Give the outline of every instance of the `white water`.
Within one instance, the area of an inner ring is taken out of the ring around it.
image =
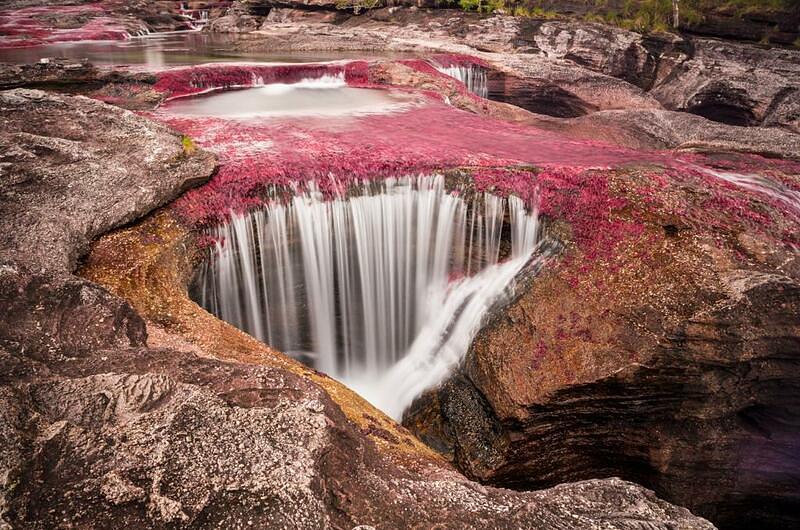
[[[487,73],[485,69],[479,66],[472,65],[464,66],[460,65],[456,66],[442,66],[435,63],[432,63],[437,70],[449,76],[462,82],[467,88],[471,92],[483,98],[488,98],[488,82]]]
[[[796,215],[800,217],[800,192],[793,190],[782,184],[756,174],[746,174],[717,170],[696,166],[701,170],[713,176],[727,181],[738,186],[751,191],[765,195],[773,199],[783,203]]]
[[[294,83],[266,83],[263,77],[253,74],[252,86],[260,86],[267,89],[266,93],[273,94],[282,94],[297,89],[334,89],[347,87],[347,83],[345,77],[345,71],[330,74],[326,74],[320,77],[314,78],[306,78]]]
[[[398,418],[419,392],[441,381],[466,352],[488,309],[506,294],[516,275],[529,262],[537,241],[538,223],[536,213],[527,211],[522,201],[512,196],[509,200],[486,194],[472,204],[445,191],[443,176],[390,180],[366,186],[355,196],[326,201],[314,189],[296,194],[288,204],[273,203],[260,210],[232,217],[231,222],[213,231],[219,242],[198,279],[200,303],[218,316],[280,350],[286,352],[345,382],[386,412]],[[502,229],[507,207],[510,221],[512,255],[500,263]]]
[[[200,9],[191,9],[186,3],[182,3],[179,12],[183,18],[184,18],[191,29],[199,31],[203,29],[207,24],[209,20],[209,11]]]
[[[329,117],[360,116],[401,111],[409,106],[411,100],[404,95],[382,90],[348,87],[345,81],[345,73],[341,72],[316,78],[307,78],[294,83],[265,83],[264,79],[253,73],[252,88],[221,91],[208,88],[208,94],[201,97],[179,97],[171,100],[161,107],[173,114],[193,116],[209,116],[231,119],[246,119],[270,117]]]

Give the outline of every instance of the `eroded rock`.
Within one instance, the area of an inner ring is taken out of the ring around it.
[[[2,92],[4,159],[2,180],[3,232],[0,277],[0,436],[0,519],[15,528],[103,527],[350,528],[368,524],[375,527],[512,528],[639,528],[643,521],[661,527],[707,529],[713,526],[636,485],[618,479],[592,480],[528,494],[484,487],[467,480],[430,452],[393,453],[377,443],[346,416],[329,391],[286,359],[282,363],[228,362],[212,358],[196,345],[190,352],[176,339],[172,348],[148,348],[143,319],[129,305],[90,281],[70,275],[88,240],[150,211],[214,170],[214,158],[199,149],[186,149],[179,136],[140,117],[91,100],[27,90]],[[147,236],[114,251],[124,255],[142,247],[157,248],[163,236],[145,231]]]
[[[60,271],[74,269],[78,255],[84,253],[90,240],[104,232],[131,221],[208,178],[215,165],[214,157],[203,151],[187,153],[179,134],[128,111],[86,98],[63,96],[36,90],[16,89],[0,93],[3,120],[0,124],[0,177],[3,181],[0,259],[22,263],[32,267]],[[47,252],[31,252],[37,248],[47,248]]]
[[[687,506],[725,528],[786,528],[798,524],[798,494],[800,426],[800,286],[797,253],[782,238],[797,228],[798,204],[787,210],[763,196],[737,204],[769,216],[772,221],[747,221],[731,208],[739,191],[728,189],[728,206],[701,198],[715,185],[661,180],[655,193],[641,173],[609,182],[612,199],[584,202],[567,178],[554,187],[557,204],[549,210],[555,233],[570,243],[571,250],[550,270],[535,280],[533,288],[480,332],[459,371],[439,388],[420,398],[403,421],[425,441],[451,458],[468,475],[494,485],[524,489],[541,487],[563,481],[617,475],[648,485],[668,499]],[[540,180],[548,203],[548,180]]]

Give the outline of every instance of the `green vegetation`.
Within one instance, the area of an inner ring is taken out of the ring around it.
[[[506,8],[504,0],[459,0],[459,6],[463,9],[469,11],[475,11],[483,13],[491,13]]]
[[[355,14],[359,14],[363,10],[370,10],[379,7],[379,0],[337,0],[335,5],[337,9],[352,9]]]
[[[183,147],[184,154],[191,155],[197,150],[197,146],[189,136],[183,135],[181,138],[181,143]]]
[[[664,31],[671,29],[673,21],[672,0],[626,0],[622,2],[610,0],[582,0],[590,8],[584,19],[591,22],[602,22],[641,32]],[[757,11],[789,9],[797,5],[798,0],[679,0],[679,18],[681,26],[689,26],[701,22],[706,14],[712,11],[722,10],[740,16]],[[544,0],[458,0],[458,4],[463,10],[485,13],[502,12],[519,16],[541,19],[551,19],[561,17],[557,12],[546,8],[554,3]],[[454,4],[456,0],[444,0]]]

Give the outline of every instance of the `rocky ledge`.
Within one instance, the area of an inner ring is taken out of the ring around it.
[[[645,35],[602,24],[571,21],[531,19],[501,15],[483,16],[451,10],[427,10],[394,7],[374,10],[360,16],[338,14],[335,20],[323,12],[273,7],[268,16],[243,15],[238,11],[210,23],[211,31],[241,30],[251,33],[237,45],[247,51],[280,50],[370,50],[465,53],[481,57],[492,66],[489,73],[489,97],[521,106],[531,111],[559,117],[574,117],[596,111],[658,109],[691,113],[727,125],[779,127],[797,133],[800,116],[800,50],[773,48],[667,33]]]
[[[786,239],[800,224],[797,191],[790,191],[776,202],[767,188],[735,188],[749,184],[722,166],[712,173],[723,182],[692,178],[656,177],[647,171],[621,170],[603,176],[542,173],[538,178],[551,235],[566,243],[567,251],[545,271],[518,300],[489,320],[455,374],[443,386],[420,397],[402,422],[471,477],[485,483],[519,489],[541,488],[566,480],[618,476],[647,485],[668,500],[686,506],[724,528],[788,528],[798,525],[800,464],[800,266],[796,243]],[[784,175],[793,190],[800,188],[797,167]],[[492,184],[511,178],[491,175]],[[720,166],[736,163],[717,157]]]
[[[462,477],[437,456],[420,448],[401,451],[376,444],[363,428],[350,421],[330,392],[296,369],[288,358],[273,363],[224,361],[144,320],[129,303],[72,273],[89,240],[114,227],[131,221],[213,174],[214,158],[165,128],[126,111],[87,99],[26,90],[0,92],[2,159],[2,249],[0,271],[0,401],[0,526],[17,528],[102,527],[238,527],[351,528],[361,524],[379,527],[508,528],[640,528],[643,523],[658,528],[707,529],[711,524],[660,500],[642,487],[617,479],[590,480],[527,493],[481,486]],[[159,246],[160,233],[146,231],[138,243]],[[381,414],[362,403],[362,414]],[[130,269],[131,280],[140,272]]]
[[[154,32],[199,29],[209,16],[218,16],[230,5],[231,1],[190,1],[106,0],[93,1],[87,0],[52,2],[45,0],[7,0],[0,5],[0,48],[14,48],[86,40],[124,40]]]

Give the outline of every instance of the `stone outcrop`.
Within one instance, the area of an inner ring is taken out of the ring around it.
[[[78,256],[86,252],[90,241],[102,233],[140,217],[152,209],[169,201],[185,190],[204,181],[214,167],[214,159],[209,153],[189,152],[179,136],[165,127],[139,117],[133,113],[86,98],[54,95],[43,91],[19,89],[3,92],[0,101],[4,116],[0,131],[1,159],[4,184],[3,215],[0,219],[0,258],[52,270],[71,270],[75,268]],[[29,251],[35,248],[49,248],[40,254]]]
[[[214,2],[170,2],[142,0],[116,0],[52,2],[45,0],[7,0],[0,5],[0,22],[2,29],[0,36],[0,48],[37,45],[84,40],[124,40],[134,36],[156,31],[160,32],[193,29],[196,21],[191,18],[200,9],[217,16],[221,15],[223,6],[230,4],[229,0]],[[184,11],[183,5],[188,5],[191,9]]]
[[[552,234],[568,243],[568,251],[502,314],[497,314],[478,335],[462,365],[446,383],[417,400],[403,422],[432,447],[450,457],[467,475],[490,484],[522,489],[543,487],[560,481],[619,475],[644,484],[676,503],[685,505],[724,528],[785,528],[797,525],[800,502],[796,485],[800,475],[800,371],[800,260],[784,235],[797,231],[799,206],[793,192],[769,206],[768,193],[739,202],[746,190],[730,188],[718,197],[713,181],[659,178],[656,191],[647,173],[618,171],[605,188],[593,181],[593,195],[599,189],[613,190],[600,215],[583,197],[588,183],[578,185],[566,178],[553,189],[562,202],[547,209]],[[767,216],[757,223],[740,215],[752,207]],[[540,180],[547,204],[552,183]],[[711,205],[719,199],[729,204],[721,209]],[[798,175],[789,178],[796,191]]]
[[[663,501],[639,486],[618,479],[590,480],[530,493],[483,487],[464,478],[436,456],[421,450],[391,451],[373,440],[396,436],[381,429],[375,418],[366,430],[346,417],[335,395],[317,382],[287,360],[271,363],[223,361],[145,321],[131,305],[96,284],[71,274],[88,241],[105,231],[133,220],[211,175],[215,159],[166,128],[123,110],[84,98],[20,89],[0,93],[2,158],[0,308],[0,526],[17,528],[102,527],[238,527],[353,528],[363,524],[377,527],[508,528],[640,528],[643,523],[664,528],[711,529],[711,524]],[[135,260],[139,249],[161,249],[165,235],[143,224],[135,245],[114,248],[118,255]],[[120,273],[133,281],[141,271],[134,268]],[[363,414],[381,414],[362,404]]]
[[[719,151],[751,153],[773,158],[797,159],[800,152],[800,135],[786,130],[764,127],[743,128],[710,121],[692,114],[674,111],[646,110],[614,110],[597,112],[570,120],[561,121],[551,126],[574,136],[611,141],[618,144],[641,149],[669,149],[681,151],[699,151],[714,152]]]
[[[490,75],[490,98],[558,117],[573,117],[601,110],[664,109],[696,114],[717,122],[737,126],[781,127],[797,134],[800,67],[800,50],[764,49],[757,46],[669,34],[645,35],[602,24],[568,21],[548,21],[496,15],[486,16],[441,10],[431,12],[395,7],[371,11],[363,16],[331,18],[314,12],[305,17],[285,11],[274,16],[252,17],[239,30],[251,31],[259,27],[258,37],[237,44],[244,50],[339,50],[442,51],[478,55],[494,67]],[[235,17],[219,24],[230,25],[240,19]],[[212,30],[225,30],[212,22]]]
[[[187,227],[165,213],[102,239],[81,272],[106,287],[71,274],[95,237],[138,218],[211,175],[214,158],[160,125],[92,100],[17,90],[1,94],[0,315],[0,368],[0,459],[0,515],[17,527],[54,527],[67,520],[100,526],[284,526],[351,528],[357,525],[474,528],[710,527],[708,523],[613,475],[642,483],[726,527],[787,527],[798,523],[798,358],[800,299],[797,227],[797,167],[768,160],[709,157],[717,173],[676,172],[657,167],[590,173],[533,171],[546,192],[543,212],[567,251],[559,262],[481,332],[462,367],[442,387],[422,397],[407,416],[407,425],[473,479],[517,489],[551,487],[563,481],[586,480],[526,494],[477,484],[466,479],[346,388],[227,327],[189,302],[184,289],[195,241]],[[212,28],[261,32],[237,45],[251,49],[424,51],[474,54],[489,64],[497,98],[532,110],[476,101],[452,81],[399,62],[369,65],[371,81],[414,86],[446,95],[454,106],[516,122],[636,147],[743,151],[791,159],[798,151],[795,52],[771,52],[674,36],[643,36],[601,26],[389,8],[356,19],[313,9],[277,11],[230,13]],[[89,64],[73,70],[57,65],[18,70],[38,86],[95,84]],[[96,95],[129,103],[132,90],[148,94],[154,78],[102,83]],[[768,183],[747,178],[755,169],[771,177]]]
[[[666,78],[655,86],[651,92],[666,108],[685,111],[704,116],[712,120],[733,125],[758,125],[781,126],[796,133],[800,132],[800,58],[800,50],[766,50],[747,45],[698,39],[693,42],[694,53],[678,64],[669,72]]]

